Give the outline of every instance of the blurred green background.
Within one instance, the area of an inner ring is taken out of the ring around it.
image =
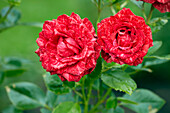
[[[36,39],[41,29],[39,28],[24,26],[17,26],[4,31],[4,32],[0,33],[0,55],[2,58],[11,56],[28,59],[32,62],[24,67],[28,70],[23,75],[18,77],[5,79],[5,81],[0,87],[0,111],[9,105],[10,103],[4,88],[7,84],[14,82],[23,81],[28,81],[33,82],[37,84],[45,90],[45,89],[42,77],[44,70],[41,65],[39,61],[39,57],[34,53],[38,47],[36,43]],[[97,9],[95,5],[89,0],[22,0],[21,5],[15,8],[20,10],[22,14],[20,22],[43,22],[46,20],[56,19],[60,14],[66,14],[70,15],[72,11],[73,12],[77,13],[83,18],[87,17],[92,22],[94,27],[97,19]],[[135,75],[134,78],[138,85],[138,88],[145,88],[149,89],[153,91],[166,100],[166,104],[158,113],[170,113],[170,66],[170,62],[162,64],[151,67],[153,69],[153,73],[141,72]],[[154,40],[163,41],[163,45],[156,54],[161,55],[170,54],[170,22],[164,26],[162,30],[153,35]],[[143,16],[139,8],[130,2],[126,7],[130,8],[136,15]],[[109,8],[105,8],[102,12],[101,19],[111,16],[112,14]],[[1,9],[9,4],[4,0],[0,0],[0,9]],[[155,9],[153,15],[154,17],[163,16],[159,11]],[[150,4],[147,4],[145,9],[148,14],[150,8]]]

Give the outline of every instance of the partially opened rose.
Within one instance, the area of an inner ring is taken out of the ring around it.
[[[144,1],[144,2],[151,3],[155,8],[158,9],[161,13],[170,12],[170,0],[140,0],[140,1]],[[139,0],[138,0],[139,1]]]
[[[124,8],[115,15],[102,20],[97,26],[98,26],[97,35],[98,33],[98,43],[102,46],[102,50],[101,54],[104,60],[109,63],[111,62],[115,62],[121,64],[135,65],[135,66],[143,62],[143,57],[147,54],[149,47],[153,46],[152,41],[153,43],[151,30],[149,26],[145,24],[145,20],[141,17],[137,16],[132,13],[130,9],[128,9]]]
[[[87,18],[81,19],[78,14],[72,13],[71,16],[63,15],[60,16],[56,19],[51,20],[53,21],[45,21],[42,31],[39,33],[39,37],[36,41],[39,47],[39,48],[36,52],[40,58],[40,60],[44,69],[52,74],[57,74],[63,82],[64,81],[78,81],[85,75],[91,73],[94,69],[96,65],[96,62],[100,54],[100,47],[96,41],[95,31],[92,24],[91,23]]]

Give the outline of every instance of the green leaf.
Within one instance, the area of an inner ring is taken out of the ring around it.
[[[123,108],[122,108],[119,106],[117,106],[113,113],[125,113]]]
[[[7,28],[15,26],[19,19],[20,19],[21,15],[19,11],[13,8],[8,15],[6,19],[7,20],[5,20],[1,23],[0,24],[0,32],[3,30],[7,29]],[[1,12],[1,16],[4,17],[7,12],[9,8],[10,7],[6,7],[2,9]]]
[[[72,101],[70,102],[75,102],[75,100],[73,96],[73,93],[71,91],[70,93],[59,95],[58,96],[57,100],[57,104],[59,104],[63,102]]]
[[[10,106],[3,110],[2,113],[22,113],[22,111],[18,109],[11,105]]]
[[[102,58],[100,56],[97,61],[97,63],[95,69],[90,73],[92,74],[88,74],[88,77],[95,79],[99,78],[101,76],[102,64]]]
[[[153,43],[153,47],[149,48],[147,55],[148,56],[149,56],[156,52],[162,45],[162,41],[154,41]]]
[[[117,97],[117,100],[122,102],[124,104],[133,104],[138,105],[138,103],[134,101],[121,97]]]
[[[129,0],[133,3],[137,6],[137,7],[142,8],[143,1]]]
[[[120,70],[114,70],[116,71],[111,71],[107,73],[103,73],[101,77],[102,81],[107,85],[112,88],[116,90],[122,91],[127,93],[131,95],[133,90],[135,90],[137,86],[134,80],[126,73]]]
[[[109,109],[103,108],[101,113],[113,113],[114,109],[113,111],[113,108]]]
[[[27,23],[19,23],[19,25],[28,26],[37,27],[38,28],[42,28],[43,27],[43,23],[39,22],[31,22]]]
[[[15,6],[20,5],[21,1],[22,0],[8,0],[8,2],[12,5],[17,5]]]
[[[2,73],[0,70],[0,84],[2,84],[4,80],[5,76],[3,71]]]
[[[54,108],[57,104],[57,95],[50,91],[47,91],[46,100],[47,105],[51,107],[52,108]]]
[[[117,106],[117,101],[116,97],[111,96],[111,97],[108,98],[106,102],[106,107],[107,109],[114,108],[114,110]]]
[[[69,88],[65,87],[63,87],[63,83],[58,76],[59,75],[54,74],[56,75],[50,75],[48,72],[45,76],[44,74],[44,80],[47,88],[54,93],[58,95],[58,94],[62,94],[69,93],[70,92]]]
[[[21,83],[16,83],[6,87],[6,90],[9,98],[13,105],[16,106],[16,107],[24,110],[29,109],[33,109],[41,106],[45,106],[45,95],[43,91],[36,85],[31,83],[25,82],[19,82]]]
[[[92,87],[96,90],[98,90],[99,92],[100,86],[100,79],[96,79],[94,82]]]
[[[4,71],[4,75],[7,77],[13,77],[22,75],[26,70],[24,69],[12,69],[10,70],[6,70]]]
[[[153,58],[165,60],[170,60],[170,54],[163,56],[147,56],[144,58]]]
[[[41,108],[40,111],[42,113],[52,113],[52,112],[44,108]]]
[[[142,71],[146,71],[150,73],[153,71],[149,68],[143,67],[142,68],[142,64],[137,65],[139,66],[128,66],[131,68],[135,70]]]
[[[65,86],[71,88],[75,87],[75,82],[63,81],[63,86]]]
[[[153,34],[154,33],[162,29],[163,26],[168,23],[168,19],[163,18],[159,17],[157,18],[153,18],[150,22],[150,26],[152,30]]]
[[[60,104],[53,110],[53,112],[51,113],[81,113],[81,110],[79,104],[71,102],[64,102]]]
[[[145,65],[144,66],[146,67],[160,64],[164,63],[169,61],[170,60],[162,59],[158,59],[154,60],[145,62]]]
[[[155,110],[153,111],[157,111],[160,110],[165,103],[165,101],[157,95],[150,91],[145,89],[138,89],[130,96],[126,94],[123,97],[130,100],[134,101],[138,103],[138,105],[130,104],[129,104],[122,105],[138,113],[150,113],[148,112]]]

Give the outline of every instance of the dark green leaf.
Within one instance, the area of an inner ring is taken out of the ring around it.
[[[1,112],[3,113],[22,113],[22,111],[18,109],[11,105],[11,106],[8,107]]]
[[[117,106],[113,113],[125,113],[123,108],[122,108],[119,106]]]
[[[56,75],[50,75],[48,72],[45,76],[44,74],[44,80],[46,85],[48,89],[58,95],[58,94],[62,94],[70,92],[69,88],[63,86],[63,83],[58,76],[59,75],[54,74]]]
[[[3,71],[2,73],[0,70],[0,84],[2,84],[4,80],[5,76]]]
[[[131,96],[127,95],[127,94],[123,96],[124,98],[134,101],[138,103],[138,105],[130,104],[128,104],[122,105],[138,113],[149,113],[151,111],[156,111],[160,110],[165,103],[165,101],[157,95],[150,91],[145,89],[139,89],[135,91]]]
[[[18,108],[25,110],[26,109],[31,109],[36,108],[42,106],[46,105],[45,104],[45,95],[43,91],[36,85],[31,83],[25,82],[19,82],[21,83],[16,83],[12,85],[6,87],[6,90],[9,98],[13,105],[17,107]]]
[[[167,23],[168,23],[168,19],[163,18],[159,17],[160,18],[153,18],[150,23],[150,27],[151,27],[153,33],[154,33],[162,29],[163,26]]]
[[[163,56],[147,56],[144,58],[152,58],[165,60],[170,60],[170,54]]]
[[[6,70],[4,71],[4,75],[7,77],[13,77],[22,75],[26,70],[24,69],[12,69],[10,70]]]
[[[115,70],[117,71],[111,71],[107,73],[103,73],[101,77],[102,80],[105,84],[114,89],[117,90],[125,92],[131,95],[133,90],[135,90],[137,86],[136,85],[135,81],[126,73],[120,70]]]
[[[46,100],[47,105],[51,107],[52,108],[54,108],[57,104],[57,95],[50,91],[47,91]]]
[[[42,113],[52,113],[52,112],[44,108],[41,108],[40,111]]]
[[[63,81],[63,86],[65,86],[71,88],[75,87],[75,82]]]
[[[99,91],[100,87],[100,79],[97,79],[94,81],[93,88]]]
[[[97,61],[97,64],[95,68],[90,75],[89,73],[88,76],[88,77],[96,79],[100,77],[101,76],[102,62],[102,58],[100,56]]]
[[[117,101],[116,97],[111,96],[111,97],[108,98],[106,102],[106,107],[107,109],[114,108],[114,110],[117,106]]]
[[[162,45],[162,41],[154,41],[153,43],[153,47],[149,48],[147,55],[148,56],[149,56],[156,52]]]
[[[79,104],[71,102],[64,102],[60,104],[53,110],[53,112],[51,113],[81,113],[81,110]]]
[[[22,0],[8,0],[8,2],[12,5],[20,5],[21,1]]]
[[[129,0],[133,3],[137,6],[137,7],[142,8],[143,1]]]
[[[145,65],[144,66],[148,67],[149,66],[161,64],[169,61],[170,60],[162,59],[158,59],[154,60],[145,62]]]
[[[133,104],[138,105],[138,103],[134,101],[121,97],[118,97],[117,100],[122,102],[124,104]]]

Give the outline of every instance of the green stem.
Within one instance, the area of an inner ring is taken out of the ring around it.
[[[143,2],[142,6],[142,10],[141,8],[145,21],[146,19],[147,18],[144,10],[144,6],[145,2]]]
[[[44,108],[45,108],[51,111],[52,111],[52,108],[51,108],[46,104],[45,103]]]
[[[0,23],[2,23],[7,17],[10,12],[14,6],[15,5],[10,5],[9,9],[8,10],[5,15],[1,18]]]
[[[90,84],[89,85],[87,97],[87,99],[85,103],[85,113],[88,113],[88,105],[90,98],[90,97],[92,90],[92,86],[94,81],[92,80]]]
[[[112,90],[112,88],[109,88],[101,100],[99,100],[95,106],[91,109],[89,113],[94,113],[94,112],[99,105],[102,104],[107,97],[110,93]]]
[[[96,25],[98,24],[100,20],[101,10],[101,0],[98,0],[98,16],[97,20]]]
[[[84,85],[85,87],[85,77],[81,78],[83,79],[82,82],[82,91],[84,103],[84,108],[87,108],[85,107],[87,106],[86,99],[85,90]],[[88,113],[87,112],[86,110],[88,109],[85,109],[84,109],[84,113]]]
[[[147,19],[147,23],[149,24],[150,23],[150,19],[151,19],[154,8],[154,6],[152,4],[150,11],[150,12]]]
[[[74,88],[73,87],[73,91],[83,99],[83,95],[80,93]]]

